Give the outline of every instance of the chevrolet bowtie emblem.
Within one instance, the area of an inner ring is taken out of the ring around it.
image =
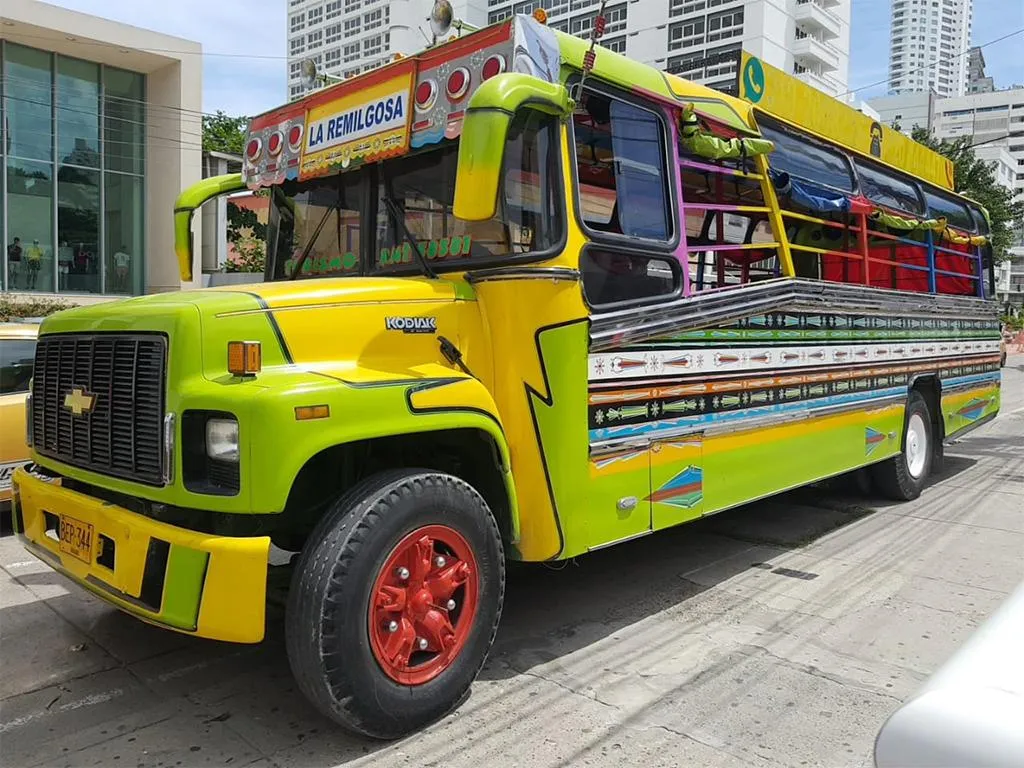
[[[82,388],[76,387],[64,397],[64,407],[70,410],[75,417],[91,412],[95,402],[95,395],[89,394]]]

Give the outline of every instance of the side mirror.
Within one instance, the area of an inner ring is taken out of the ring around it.
[[[208,200],[229,193],[247,189],[241,174],[227,174],[204,179],[182,191],[175,202],[174,213],[174,227],[175,251],[178,261],[181,281],[191,281],[193,277],[192,267],[194,254],[194,248],[192,232],[192,222],[195,211]]]
[[[520,109],[534,109],[566,119],[571,115],[575,105],[564,85],[548,82],[524,73],[511,72],[497,75],[484,82],[473,94],[467,106],[460,140],[453,210],[454,216],[469,221],[487,220],[494,217],[502,170],[504,151],[510,126],[515,115]]]

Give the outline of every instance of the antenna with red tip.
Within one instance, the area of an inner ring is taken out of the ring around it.
[[[583,64],[581,77],[576,87],[576,93],[574,100],[579,104],[582,97],[582,90],[585,79],[594,66],[596,61],[596,54],[595,47],[598,39],[603,36],[607,24],[607,20],[604,14],[607,0],[602,0],[601,4],[598,10],[592,26],[590,40],[590,46],[583,58]]]

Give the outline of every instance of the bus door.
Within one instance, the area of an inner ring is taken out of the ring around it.
[[[580,255],[580,268],[591,319],[591,347],[588,359],[588,439],[590,448],[588,526],[591,548],[671,525],[701,514],[700,485],[701,447],[699,437],[680,440],[677,426],[690,403],[677,397],[676,386],[685,372],[675,342],[654,329],[653,321],[667,303],[681,300],[684,278],[677,253],[681,235],[677,201],[677,174],[672,170],[675,130],[663,108],[588,79],[573,120],[579,207],[578,219],[589,242]]]

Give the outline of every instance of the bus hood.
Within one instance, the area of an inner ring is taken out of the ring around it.
[[[244,292],[259,298],[270,309],[296,309],[306,307],[329,307],[337,305],[421,302],[442,302],[473,298],[472,291],[465,282],[444,278],[408,277],[358,277],[270,282],[261,282],[245,285],[217,286],[201,293]]]
[[[207,379],[222,380],[226,377],[227,346],[230,341],[260,341],[263,368],[301,368],[353,380],[376,380],[377,375],[417,375],[413,369],[419,365],[440,363],[439,336],[455,340],[479,323],[472,288],[460,280],[411,277],[362,277],[245,284],[153,295],[66,310],[44,320],[40,333],[78,332],[111,333],[164,333],[168,338],[170,371],[180,376],[202,371]]]

